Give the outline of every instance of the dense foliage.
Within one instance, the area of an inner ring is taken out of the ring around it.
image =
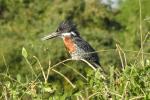
[[[150,32],[149,34],[150,26],[150,14],[149,10],[150,0],[123,0],[120,4],[118,9],[110,9],[109,5],[105,5],[100,2],[100,0],[0,0],[0,87],[1,87],[0,91],[1,98],[6,98],[6,97],[15,99],[22,98],[26,99],[31,98],[43,99],[52,98],[56,99],[63,98],[85,98],[106,99],[109,95],[104,95],[109,89],[112,98],[117,99],[123,98],[130,99],[138,96],[141,98],[150,99],[150,88],[150,79],[148,76],[150,73]],[[50,40],[45,42],[41,41],[41,37],[51,32],[55,31],[60,22],[71,18],[77,25],[81,36],[95,48],[101,58],[101,63],[105,68],[109,74],[109,84],[107,84],[108,90],[107,90],[103,81],[99,76],[100,72],[94,73],[85,63],[76,61],[69,61],[64,64],[59,65],[55,70],[50,70],[48,79],[44,82],[42,70],[47,74],[47,70],[50,62],[50,67],[70,57],[66,52],[61,39]],[[76,87],[74,89],[66,80],[66,76]],[[141,47],[141,33],[142,35],[142,45],[143,53],[139,52]],[[126,66],[124,70],[120,69]]]

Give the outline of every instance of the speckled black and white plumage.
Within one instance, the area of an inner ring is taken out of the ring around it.
[[[99,64],[100,59],[99,59],[98,55],[89,43],[88,43],[82,38],[78,36],[79,37],[73,37],[73,40],[76,45],[76,49],[77,49],[74,53],[70,54],[72,58],[73,59],[77,60],[84,59],[90,63],[95,67],[96,67],[100,66],[100,62]],[[77,58],[79,59],[76,59]]]
[[[70,54],[73,60],[79,60],[84,59],[94,66],[95,67],[96,67],[100,66],[100,62],[99,62],[100,60],[97,53],[95,51],[89,43],[87,42],[82,38],[77,30],[76,25],[71,21],[65,21],[61,23],[58,28],[57,31],[61,31],[62,33],[65,32],[73,32],[77,35],[71,35],[71,37],[75,45],[76,49],[76,51],[71,53]]]
[[[47,36],[41,39],[44,40],[50,39],[53,38],[58,37],[62,38],[67,49],[70,54],[72,59],[75,60],[85,60],[89,62],[89,63],[95,67],[96,67],[100,66],[100,62],[98,61],[100,61],[98,55],[89,43],[84,40],[80,35],[75,24],[72,21],[69,20],[65,21],[64,21],[60,23],[56,31],[57,32],[54,32]]]

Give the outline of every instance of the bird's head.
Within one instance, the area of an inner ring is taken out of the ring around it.
[[[56,31],[42,38],[42,40],[46,40],[58,37],[64,38],[66,36],[72,37],[79,36],[79,34],[77,30],[76,26],[72,21],[68,20],[66,21],[64,21],[60,23]]]

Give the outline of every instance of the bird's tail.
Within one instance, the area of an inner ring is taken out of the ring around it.
[[[107,74],[103,67],[102,68],[101,64],[91,63],[93,67],[94,66],[97,70],[98,68],[101,73],[106,75]]]

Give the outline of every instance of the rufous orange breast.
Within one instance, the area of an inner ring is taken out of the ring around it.
[[[69,53],[73,53],[76,49],[75,45],[72,40],[70,36],[65,36],[63,40],[64,40],[65,47],[66,47]]]

